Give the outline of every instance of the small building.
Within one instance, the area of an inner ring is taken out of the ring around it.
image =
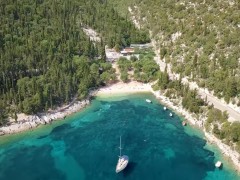
[[[111,62],[113,62],[119,59],[121,55],[121,54],[116,51],[115,49],[105,48],[106,57],[106,61]]]
[[[148,44],[131,44],[130,47],[133,48],[145,49],[150,48],[152,47],[151,43],[146,43]]]
[[[124,49],[120,52],[123,56],[131,55],[134,54],[135,51],[134,48],[129,47]]]
[[[107,46],[105,47],[106,61],[111,62],[113,62],[117,61],[120,57],[124,57],[128,59],[129,61],[131,57],[134,56],[138,59],[139,59],[139,54],[135,54],[135,52],[134,48],[130,48],[130,47],[125,48],[121,51],[119,52],[121,53],[117,52],[114,48],[108,48]]]

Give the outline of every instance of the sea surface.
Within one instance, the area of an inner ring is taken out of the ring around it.
[[[88,108],[65,119],[33,130],[15,135],[5,136],[0,138],[0,180],[113,180],[119,180],[123,179],[130,180],[212,180],[235,180],[240,179],[239,174],[233,169],[232,164],[222,157],[220,151],[214,146],[206,146],[206,143],[201,132],[189,126],[183,127],[181,123],[182,118],[170,110],[163,111],[163,106],[150,94],[131,94],[118,96],[95,98]],[[116,174],[115,169],[117,163],[119,152],[119,137],[122,136],[122,153],[129,156],[130,161],[127,167],[123,172]],[[216,169],[214,165],[217,160],[223,161],[224,165],[222,169]],[[153,103],[146,103],[145,98],[151,99]],[[171,111],[173,113],[173,117],[168,116]]]

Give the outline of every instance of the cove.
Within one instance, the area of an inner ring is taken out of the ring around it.
[[[133,94],[114,97],[98,97],[92,101],[91,105],[86,109],[67,118],[63,121],[56,122],[33,131],[15,135],[0,138],[1,143],[0,146],[0,180],[13,180],[17,179],[32,180],[38,179],[55,180],[93,180],[97,179],[110,180],[114,179],[161,180],[196,180],[205,179],[230,180],[240,179],[240,176],[225,162],[222,170],[216,169],[214,165],[216,159],[224,160],[218,150],[207,148],[203,136],[191,127],[183,127],[181,123],[181,117],[170,110],[164,111],[162,105],[150,94]],[[122,136],[123,153],[129,156],[130,162],[125,170],[117,175],[115,169],[118,158],[119,148],[119,136]],[[151,99],[151,104],[145,101],[146,98]],[[170,112],[173,112],[173,117],[168,116]]]

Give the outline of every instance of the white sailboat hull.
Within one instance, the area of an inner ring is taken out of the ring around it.
[[[125,169],[128,164],[129,160],[128,156],[124,155],[122,156],[120,156],[116,167],[116,173],[118,173],[123,170]]]

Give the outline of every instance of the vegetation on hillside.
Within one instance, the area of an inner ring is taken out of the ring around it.
[[[89,26],[99,32],[103,38],[103,39],[110,48],[116,47],[117,49],[128,46],[132,43],[143,43],[150,42],[149,34],[148,31],[138,31],[130,20],[125,17],[120,16],[118,12],[114,8],[113,6],[108,4],[107,1],[97,0],[97,4],[95,0],[85,0],[84,5],[81,9],[82,24]]]
[[[121,17],[118,14],[107,1],[97,0],[20,0],[12,1],[8,0],[0,1],[0,90],[0,125],[6,123],[6,117],[9,115],[16,118],[17,112],[23,112],[29,114],[47,110],[54,107],[68,102],[74,97],[82,98],[86,96],[89,88],[95,87],[105,83],[111,82],[116,79],[111,65],[105,62],[105,45],[114,46],[125,46],[131,43],[148,42],[149,38],[146,32],[141,32],[134,27],[129,20]],[[89,37],[87,37],[83,31],[83,27],[88,27],[96,29],[100,33],[102,40],[99,42],[91,42]]]
[[[151,30],[153,38],[157,41],[157,45],[160,50],[161,58],[167,62],[171,63],[173,71],[189,77],[189,79],[197,82],[199,86],[204,87],[214,91],[214,94],[220,98],[224,98],[226,102],[238,103],[240,107],[240,54],[239,50],[240,38],[239,34],[240,20],[239,12],[240,2],[235,0],[231,1],[226,0],[216,1],[206,1],[196,0],[192,1],[174,0],[133,0],[129,1],[125,0],[118,1],[110,0],[121,13],[126,11],[130,5],[136,19],[140,22],[141,26],[146,29]]]
[[[188,86],[182,85],[180,80],[169,80],[168,74],[165,72],[161,72],[159,78],[158,83],[152,87],[156,90],[160,89],[167,97],[171,98],[173,102],[181,103],[182,106],[190,112],[195,114],[197,118],[200,117],[205,119],[204,115],[208,118],[206,120],[203,124],[207,132],[213,133],[213,134],[224,142],[232,147],[240,153],[240,122],[234,122],[232,123],[228,121],[228,114],[217,109],[212,106],[208,106],[205,101],[198,96],[195,90],[190,90]]]
[[[157,80],[158,74],[160,71],[159,67],[155,61],[153,60],[153,56],[148,54],[149,55],[140,55],[138,61],[138,58],[134,56],[131,57],[129,61],[126,57],[122,57],[117,61],[121,74],[121,76],[120,77],[123,82],[125,82],[129,81],[130,78],[137,81],[145,83],[151,82],[155,80]]]
[[[178,80],[170,80],[167,72],[166,71],[164,72],[160,72],[157,84],[155,84],[153,88],[156,90],[161,90],[166,93],[164,94],[168,97],[172,99],[176,99],[179,98],[183,107],[193,113],[197,114],[201,112],[202,112],[202,106],[206,105],[205,104],[205,102],[199,97],[198,96],[196,90],[190,90],[190,88],[188,86],[184,85],[181,84],[181,78]]]
[[[205,128],[209,131],[211,132],[220,139],[227,144],[233,147],[240,153],[240,124],[239,122],[235,122],[231,123],[227,120],[228,118],[228,116],[226,112],[222,112],[219,110],[214,108],[210,108],[210,109],[208,112],[208,116],[207,121],[205,124]]]

